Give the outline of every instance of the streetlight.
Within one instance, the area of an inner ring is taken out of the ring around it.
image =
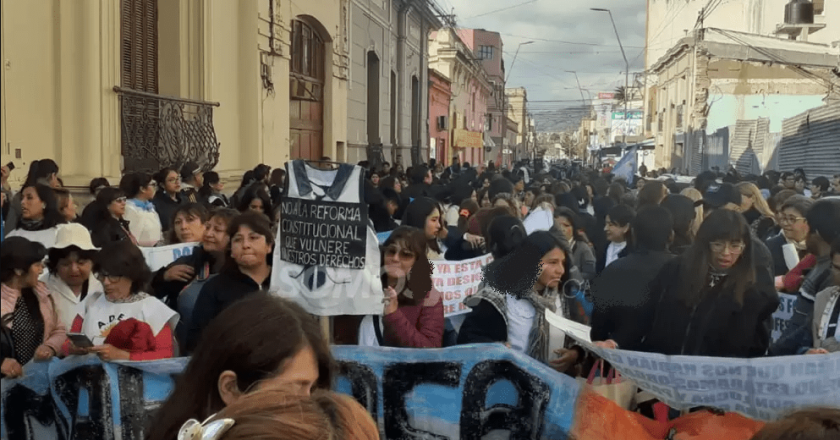
[[[514,57],[509,68],[507,77],[505,79],[505,84],[507,84],[507,82],[511,73],[512,73],[512,69],[518,55],[519,51],[523,45],[528,45],[534,43],[534,41],[528,41],[526,42],[520,43],[518,47]]]
[[[606,12],[609,14],[621,51],[622,55],[624,59],[626,68],[625,71],[625,78],[624,99],[625,103],[624,118],[627,125],[625,128],[623,138],[623,142],[626,146],[626,134],[630,126],[630,121],[628,111],[628,98],[629,89],[628,91],[629,79],[629,63],[627,60],[625,52],[618,32],[610,10],[602,8],[589,8],[593,11],[602,12]]]

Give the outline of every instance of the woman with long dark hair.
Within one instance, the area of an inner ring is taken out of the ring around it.
[[[273,215],[274,211],[272,202],[270,197],[262,184],[255,184],[247,189],[242,196],[237,207],[238,211],[241,213],[252,211],[261,213],[273,222]]]
[[[44,159],[32,161],[26,178],[22,188],[33,187],[37,185],[42,185],[48,188],[59,188],[62,186],[58,178],[59,166],[51,159]],[[13,231],[17,226],[21,218],[22,210],[21,204],[23,196],[23,191],[15,195],[10,202],[10,206],[5,221],[5,231]]]
[[[251,212],[236,217],[228,226],[228,234],[230,241],[225,257],[225,264],[220,273],[205,284],[197,298],[192,315],[192,322],[186,336],[186,346],[188,353],[197,344],[204,330],[215,317],[237,300],[269,287],[272,268],[270,264],[274,239],[268,219],[262,214]]]
[[[443,226],[442,219],[442,211],[439,204],[435,200],[425,197],[421,197],[414,200],[407,208],[402,221],[401,225],[414,227],[424,232],[427,242],[427,255],[430,260],[437,260],[442,259],[442,250],[438,242],[438,236]]]
[[[123,192],[118,188],[109,187],[101,191],[97,197],[97,201],[104,209],[100,214],[100,219],[96,226],[91,233],[94,245],[101,248],[110,243],[126,240],[138,246],[138,242],[131,232],[129,222],[124,218],[127,200]]]
[[[571,259],[574,267],[578,268],[585,279],[592,279],[596,274],[597,264],[595,256],[592,248],[581,233],[582,225],[579,216],[570,209],[562,206],[554,211],[554,224],[553,229],[559,232],[569,243],[571,252],[569,256]]]
[[[372,324],[378,345],[409,348],[441,348],[444,329],[443,295],[432,287],[432,266],[426,255],[427,242],[423,232],[413,227],[402,226],[393,231],[382,247],[382,283],[385,288],[385,304],[380,328],[379,316],[373,316],[371,320],[363,321],[360,340],[365,340],[363,334],[367,327],[368,322]]]
[[[44,268],[43,261],[46,255],[46,250],[43,245],[20,237],[10,237],[4,241],[0,250],[0,304],[2,308],[0,313],[5,327],[7,322],[11,322],[11,339],[13,343],[13,353],[6,357],[0,357],[0,371],[3,377],[19,377],[23,375],[23,366],[33,359],[44,362],[61,353],[61,346],[66,338],[65,326],[56,313],[51,295],[45,284],[38,280]]]
[[[671,214],[673,221],[673,227],[674,237],[669,247],[671,252],[677,255],[681,254],[690,247],[694,240],[694,223],[696,220],[696,209],[692,200],[686,196],[675,194],[671,194],[664,199],[660,206],[668,210]]]
[[[202,186],[198,192],[200,200],[211,207],[222,208],[226,208],[230,206],[230,202],[227,197],[222,192],[224,188],[224,183],[222,182],[218,173],[213,171],[209,171],[202,176],[204,178]]]
[[[167,167],[156,173],[154,177],[157,182],[158,191],[153,200],[154,206],[158,214],[162,230],[164,234],[171,230],[174,212],[183,202],[181,194],[181,180],[180,173],[173,168]]]
[[[571,276],[572,268],[567,244],[554,234],[544,231],[538,231],[526,236],[521,222],[511,217],[503,216],[495,219],[491,225],[488,243],[494,255],[503,255],[485,268],[483,281],[477,293],[464,300],[464,304],[472,308],[461,327],[458,337],[458,344],[504,342],[515,350],[522,352],[560,371],[565,371],[582,356],[580,350],[568,350],[565,335],[553,331],[545,318],[545,310],[568,316],[570,311],[563,300],[560,292]],[[561,357],[554,360],[553,353]]]
[[[184,422],[190,419],[204,420],[228,406],[240,400],[243,396],[259,390],[282,387],[298,395],[309,395],[313,389],[331,389],[334,370],[334,362],[318,321],[296,304],[263,292],[256,292],[225,309],[206,329],[184,372],[178,377],[173,392],[157,412],[145,438],[149,440],[174,440]]]
[[[8,233],[6,237],[22,237],[34,242],[38,242],[48,249],[54,245],[58,225],[66,223],[58,209],[58,203],[53,190],[41,184],[30,185],[21,190],[20,217],[15,228]]]
[[[764,356],[770,344],[770,328],[766,324],[779,305],[778,294],[757,283],[752,254],[753,246],[749,228],[741,214],[727,210],[716,210],[703,221],[693,245],[681,256],[667,263],[651,286],[650,302],[647,306],[656,309],[652,324],[643,343],[643,351],[663,354],[744,358]]]

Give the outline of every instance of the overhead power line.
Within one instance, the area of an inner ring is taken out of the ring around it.
[[[539,0],[530,0],[510,6],[491,11],[476,15],[464,18],[467,20],[485,16],[512,9],[522,6],[527,4],[534,3]]]

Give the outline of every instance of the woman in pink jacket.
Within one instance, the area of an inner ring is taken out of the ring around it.
[[[56,313],[53,300],[45,284],[37,280],[44,269],[43,261],[46,255],[46,250],[43,245],[20,237],[11,237],[4,240],[0,254],[0,314],[2,318],[4,342],[9,340],[12,344],[4,344],[0,367],[3,377],[15,378],[23,375],[23,366],[32,360],[45,362],[60,353],[60,349],[66,338],[65,327]]]
[[[432,266],[427,257],[427,241],[424,232],[415,228],[404,226],[394,230],[383,246],[383,260],[382,281],[385,292],[382,341],[380,345],[409,348],[438,348],[442,346],[442,339],[445,327],[444,318],[443,295],[432,287]]]

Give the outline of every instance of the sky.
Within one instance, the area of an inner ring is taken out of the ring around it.
[[[589,10],[595,8],[610,9],[629,62],[632,82],[632,73],[644,71],[643,49],[645,42],[646,0],[481,0],[434,0],[450,13],[453,7],[458,27],[479,28],[500,33],[503,40],[505,65],[509,75],[508,87],[525,87],[537,124],[538,131],[553,130],[572,113],[578,121],[580,117],[574,109],[582,107],[581,94],[574,75],[565,71],[576,71],[585,97],[589,100],[587,93],[609,92],[624,84],[625,65],[608,13]],[[534,41],[522,46],[511,69],[511,65],[520,43]]]

